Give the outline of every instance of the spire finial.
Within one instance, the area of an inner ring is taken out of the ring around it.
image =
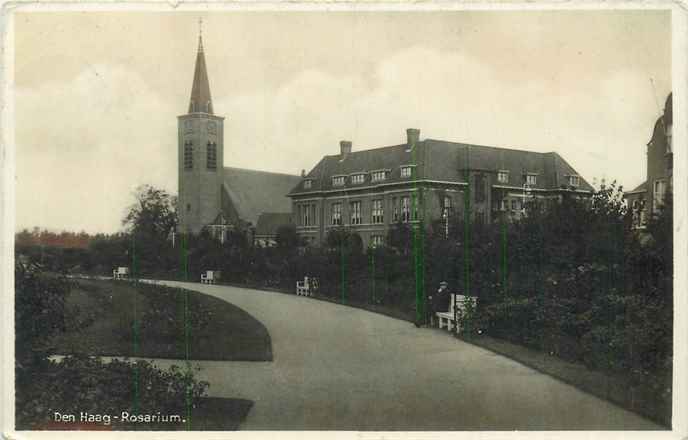
[[[202,37],[202,32],[203,28],[202,27],[203,23],[202,18],[199,18],[199,52],[202,52],[203,50]]]

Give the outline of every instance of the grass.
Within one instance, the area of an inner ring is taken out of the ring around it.
[[[260,322],[238,307],[213,297],[188,290],[120,281],[88,280],[78,280],[67,298],[67,306],[74,311],[79,321],[70,324],[66,332],[56,336],[53,341],[56,354],[82,354],[98,356],[112,356],[202,360],[271,361],[272,357],[271,339],[267,330]]]
[[[613,375],[591,370],[581,364],[569,362],[536,350],[502,340],[482,335],[484,336],[462,336],[462,340],[507,357],[531,368],[556,378],[591,394],[614,403],[624,408],[642,415],[670,429],[672,416],[671,393],[657,389],[652,380],[640,381],[636,378],[617,374]]]

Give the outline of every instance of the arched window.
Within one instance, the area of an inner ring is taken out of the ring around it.
[[[186,141],[184,145],[184,169],[189,170],[193,169],[193,145],[191,141]]]
[[[207,142],[207,169],[215,170],[217,167],[217,158],[216,143]]]

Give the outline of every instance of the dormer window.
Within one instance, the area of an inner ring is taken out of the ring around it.
[[[361,184],[365,182],[365,174],[361,173],[359,173],[351,175],[351,184]]]
[[[386,176],[387,174],[386,170],[379,170],[371,172],[371,181],[373,182],[377,182],[386,180]]]
[[[671,153],[672,151],[672,124],[668,124],[665,130],[667,149],[667,153]]]
[[[335,186],[344,186],[345,182],[345,176],[333,176],[332,179],[332,185]]]
[[[404,165],[406,166],[401,166],[400,172],[400,176],[403,178],[408,178],[412,177],[412,172],[413,166],[409,165]]]
[[[303,188],[306,189],[311,189],[312,187],[312,180],[308,179],[305,179],[303,183]]]
[[[574,187],[578,187],[580,183],[580,179],[579,176],[573,175],[567,176],[568,178],[568,183],[569,185]]]
[[[507,170],[499,170],[497,174],[497,179],[499,183],[508,183],[509,181],[509,171]]]

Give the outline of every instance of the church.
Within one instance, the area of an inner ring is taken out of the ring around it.
[[[224,242],[228,231],[234,229],[256,233],[264,237],[274,236],[276,224],[290,221],[291,200],[285,195],[302,180],[300,176],[224,166],[224,117],[215,114],[213,106],[201,34],[199,37],[191,94],[187,113],[178,117],[178,234],[190,233],[197,234],[206,229],[215,237]]]

